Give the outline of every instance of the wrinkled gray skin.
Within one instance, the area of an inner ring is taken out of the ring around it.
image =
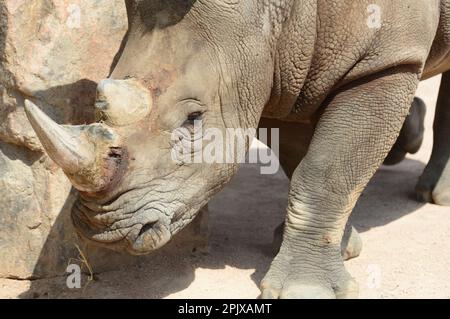
[[[281,247],[261,285],[262,298],[340,298],[357,296],[357,285],[345,269],[341,253],[347,258],[359,254],[360,243],[355,230],[349,227],[342,253],[341,244],[347,219],[361,192],[394,145],[410,108],[419,81],[450,69],[450,0],[376,0],[381,9],[382,27],[378,29],[368,27],[368,6],[374,0],[149,0],[127,2],[130,27],[125,49],[109,80],[100,83],[97,106],[99,124],[78,127],[58,126],[30,102],[25,106],[32,124],[52,159],[61,166],[81,195],[73,210],[73,222],[81,235],[99,244],[115,249],[124,249],[133,254],[144,254],[160,247],[195,217],[195,213],[236,173],[236,164],[178,164],[171,159],[171,132],[180,127],[191,129],[193,119],[201,119],[205,128],[280,127],[280,157],[283,168],[292,180]],[[445,73],[437,111],[433,156],[419,183],[418,192],[422,198],[443,205],[450,205],[450,99],[450,73]],[[394,150],[414,151],[420,131],[420,123],[413,116]]]
[[[424,123],[426,112],[426,105],[422,100],[416,97],[413,102],[409,113],[401,130],[398,138],[388,155],[384,161],[383,165],[394,165],[403,161],[408,153],[413,154],[418,152],[422,144],[425,131]]]

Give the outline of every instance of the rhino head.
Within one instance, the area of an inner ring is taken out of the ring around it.
[[[256,128],[262,111],[270,97],[274,67],[273,33],[262,1],[212,0],[150,0],[126,1],[129,24],[127,41],[120,58],[109,78],[98,83],[96,105],[97,123],[83,126],[58,125],[28,100],[25,107],[28,117],[43,146],[53,161],[61,167],[79,193],[79,197],[72,210],[72,220],[80,235],[98,244],[117,250],[124,250],[132,254],[145,254],[164,245],[175,234],[190,222],[215,193],[230,179],[237,169],[237,163],[182,163],[173,160],[172,151],[174,144],[172,133],[180,127],[191,132],[195,129],[194,121],[202,121],[203,129],[215,128],[224,132],[229,128]]]

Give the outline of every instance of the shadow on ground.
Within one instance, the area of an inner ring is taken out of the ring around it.
[[[399,165],[389,167],[383,166],[376,174],[360,198],[351,217],[351,221],[359,232],[364,232],[376,227],[382,226],[388,224],[420,209],[424,204],[416,199],[414,188],[425,166],[422,162],[414,160],[407,159]]]
[[[156,252],[144,258],[138,265],[127,267],[125,271],[114,271],[98,274],[95,280],[82,289],[69,290],[66,286],[64,276],[48,280],[34,280],[28,291],[21,295],[22,298],[54,297],[64,298],[161,298],[175,294],[179,297],[183,290],[193,285],[198,285],[199,297],[209,289],[205,284],[194,282],[196,271],[200,270],[208,274],[218,286],[227,286],[227,278],[218,278],[213,269],[223,269],[227,267],[247,270],[255,284],[255,291],[268,268],[273,257],[271,244],[273,229],[283,221],[283,213],[287,202],[288,180],[281,172],[276,175],[261,175],[257,165],[245,165],[228,186],[210,202],[210,225],[211,231],[209,253],[191,252],[177,247]],[[414,186],[424,167],[422,162],[407,160],[397,166],[381,168],[371,182],[358,203],[352,218],[355,227],[361,232],[385,225],[417,210],[423,205],[414,199]],[[63,227],[57,223],[68,221],[61,217],[57,221],[54,227]],[[190,298],[197,297],[191,293]]]

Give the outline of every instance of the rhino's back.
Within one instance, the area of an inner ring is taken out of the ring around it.
[[[423,78],[425,79],[444,72],[450,70],[450,0],[441,0],[441,10],[439,26],[427,63],[425,70],[424,76]]]

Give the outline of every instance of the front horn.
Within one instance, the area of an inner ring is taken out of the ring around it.
[[[64,173],[68,176],[75,188],[82,192],[93,193],[101,191],[108,187],[115,178],[118,169],[123,165],[124,159],[124,155],[120,145],[118,136],[109,128],[102,124],[82,125],[78,126],[60,125],[56,123],[30,101],[26,99],[25,104],[26,114],[32,126],[48,155],[55,163],[63,169]]]

